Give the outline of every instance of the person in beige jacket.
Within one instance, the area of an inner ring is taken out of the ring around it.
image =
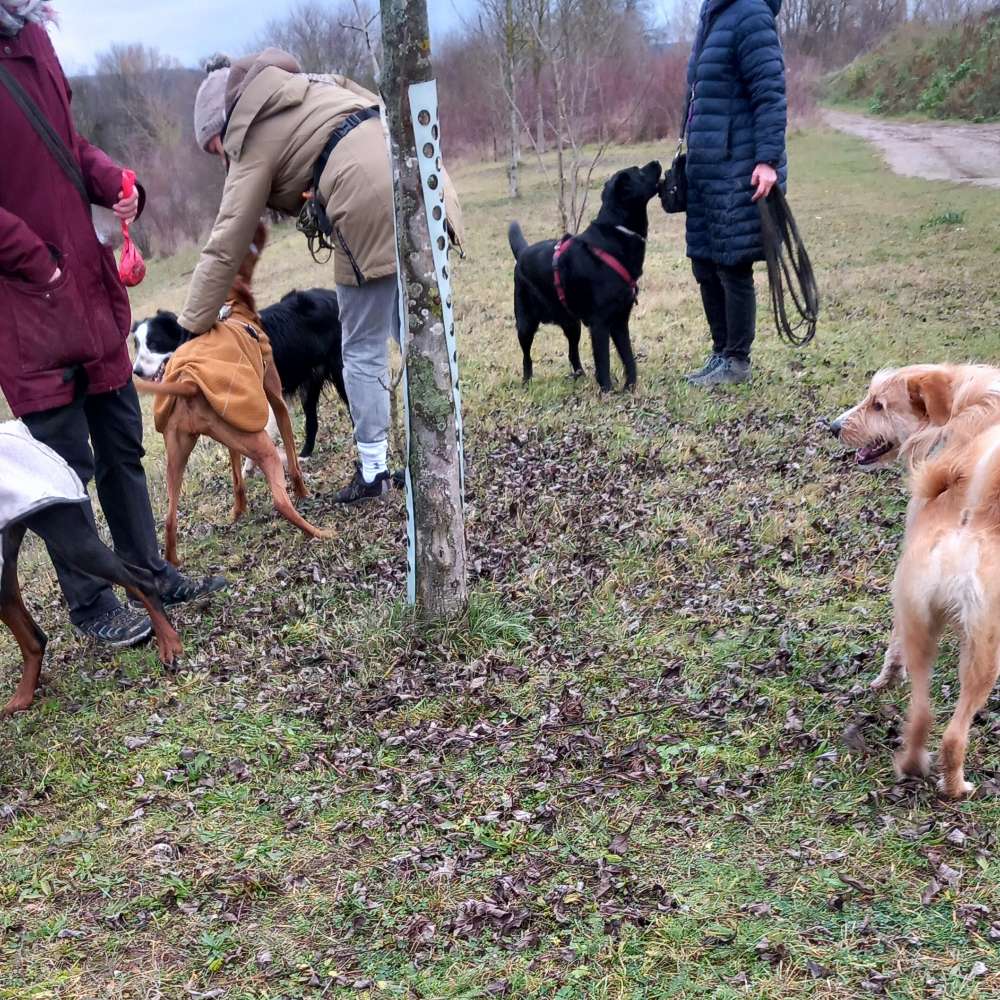
[[[209,64],[209,73],[198,92],[194,112],[196,140],[205,151],[222,156],[228,173],[215,225],[192,278],[179,324],[192,335],[202,334],[214,324],[263,212],[268,208],[297,217],[312,183],[314,168],[335,129],[342,133],[321,175],[318,192],[333,231],[335,277],[343,332],[344,373],[359,455],[354,479],[335,499],[348,504],[379,496],[390,489],[387,453],[390,412],[389,402],[388,337],[399,340],[399,308],[393,190],[389,159],[375,94],[339,75],[306,75],[293,55],[273,48],[230,64],[224,59]],[[446,179],[446,210],[453,233],[459,230],[459,205]]]

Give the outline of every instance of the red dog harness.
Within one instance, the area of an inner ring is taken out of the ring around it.
[[[584,245],[589,252],[618,275],[631,289],[634,301],[638,301],[638,282],[621,262],[611,254],[584,241]],[[553,276],[555,289],[560,302],[566,311],[573,315],[568,305],[565,289],[559,269],[559,263],[562,256],[574,241],[574,237],[566,236],[556,244],[553,259]]]

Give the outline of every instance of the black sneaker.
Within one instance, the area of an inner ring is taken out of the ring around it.
[[[690,372],[683,376],[685,380],[691,383],[697,383],[714,372],[718,367],[724,363],[725,359],[723,355],[716,353],[712,353],[701,368]]]
[[[177,584],[169,590],[160,595],[164,609],[201,600],[228,587],[227,578],[220,576],[207,577],[195,580],[180,576]],[[143,606],[140,601],[132,597],[129,602],[135,609]]]
[[[401,490],[405,489],[406,484],[405,475],[405,469],[399,469],[392,473],[392,487],[395,489]]]
[[[198,601],[227,588],[228,584],[227,578],[220,576],[212,576],[194,580],[182,576],[177,585],[161,595],[161,600],[165,608]]]
[[[388,471],[379,474],[372,483],[368,483],[363,477],[360,464],[356,463],[355,474],[349,485],[337,493],[334,498],[335,502],[349,505],[378,498],[389,492],[392,487],[391,478]]]
[[[134,647],[148,640],[153,631],[152,624],[148,616],[129,607],[120,606],[93,620],[76,626],[77,630],[85,636],[107,647],[118,649]]]

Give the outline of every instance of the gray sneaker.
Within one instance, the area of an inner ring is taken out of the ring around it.
[[[687,373],[683,376],[686,381],[690,383],[697,383],[717,369],[725,360],[722,354],[712,353],[701,368]]]
[[[749,360],[734,358],[727,358],[709,374],[698,380],[696,384],[703,386],[732,385],[742,384],[749,381],[751,373],[751,365]]]
[[[99,617],[76,626],[77,630],[85,636],[109,648],[118,649],[129,648],[143,643],[150,638],[153,630],[151,621],[145,613],[135,611],[129,607],[118,606]]]

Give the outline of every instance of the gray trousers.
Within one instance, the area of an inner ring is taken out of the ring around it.
[[[357,442],[371,444],[388,440],[390,425],[390,376],[388,360],[388,341],[391,336],[399,344],[399,303],[397,277],[393,275],[367,282],[360,287],[336,285],[342,328],[342,348],[345,382]]]

